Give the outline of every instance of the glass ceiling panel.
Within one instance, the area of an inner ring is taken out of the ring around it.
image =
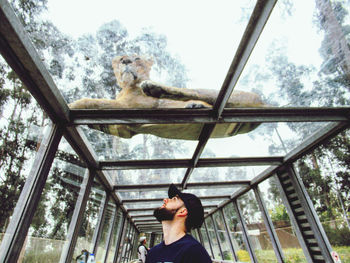
[[[125,208],[128,209],[148,208],[154,208],[154,209],[159,207],[164,203],[161,201],[157,201],[159,202],[135,203],[130,203],[124,204]],[[217,205],[223,201],[217,200],[201,200],[203,206],[210,205]]]
[[[227,195],[231,195],[239,189],[241,188],[238,186],[221,186],[219,192],[217,188],[198,189],[186,189],[182,192],[189,193],[191,193],[197,195],[198,197],[207,196]]]
[[[213,167],[205,168],[196,168],[192,173],[189,180],[189,183],[202,182],[219,182],[226,181],[247,180],[251,180],[257,175],[264,170],[270,166],[249,166],[246,167],[221,167],[211,168]]]
[[[149,210],[145,210],[147,211],[132,211],[128,212],[130,216],[135,216],[142,215],[153,216],[153,211]]]
[[[109,175],[114,185],[129,185],[150,184],[181,183],[182,180],[186,171],[186,168],[182,168],[178,169],[150,169],[128,170],[118,170],[108,171],[108,175]]]
[[[145,1],[121,1],[103,0],[98,3],[84,1],[50,0],[37,6],[35,10],[26,14],[22,7],[16,4],[14,6],[18,14],[24,16],[24,21],[29,24],[28,29],[44,63],[52,75],[56,83],[68,103],[84,97],[93,98],[114,98],[119,91],[112,68],[112,61],[114,57],[129,54],[148,55],[154,62],[150,76],[152,80],[176,87],[203,88],[219,90],[224,79],[248,20],[256,1],[252,0],[242,0],[238,1],[223,0],[219,4],[215,1],[206,1],[199,3],[182,0],[174,2],[166,2],[157,0]],[[215,70],[204,61],[208,58],[210,53],[210,64],[215,66]],[[79,15],[75,10],[80,10]]]
[[[151,135],[142,134],[136,135],[129,139],[125,139],[118,136],[111,135],[97,130],[88,128],[85,126],[81,126],[84,133],[98,157],[100,161],[106,160],[126,160],[149,159],[172,159],[191,158],[198,143],[197,141],[179,140],[162,138]],[[129,125],[129,127],[135,127],[135,125]]]
[[[295,1],[278,1],[243,72],[235,89],[260,94],[264,99],[265,103],[277,106],[326,106],[330,107],[350,104],[348,87],[350,59],[347,44],[349,40],[349,32],[347,28],[350,23],[349,6],[347,1],[309,1],[297,0]]]
[[[205,149],[201,157],[204,158],[223,157],[239,157],[276,156],[280,156],[284,155],[299,145],[319,129],[329,124],[328,122],[289,122],[287,123],[264,123],[262,124],[254,130],[246,134],[241,134],[231,137],[210,139],[207,144]]]
[[[167,190],[159,191],[160,190],[157,190],[153,191],[134,191],[122,192],[118,191],[117,194],[121,197],[122,201],[124,199],[138,199],[165,198],[167,195]]]

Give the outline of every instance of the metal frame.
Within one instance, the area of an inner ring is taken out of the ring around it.
[[[280,263],[284,263],[285,261],[284,255],[282,249],[282,247],[279,241],[277,234],[275,230],[271,219],[269,215],[268,211],[264,202],[262,199],[258,186],[254,186],[253,188],[257,203],[258,203],[265,225],[271,241],[277,260]]]
[[[124,203],[140,202],[140,200],[120,200],[115,191],[135,190],[151,190],[168,187],[168,184],[143,185],[139,186],[114,185],[104,170],[129,169],[187,168],[182,181],[178,186],[183,189],[233,185],[242,187],[229,197],[222,197],[222,202],[211,210],[207,217],[223,207],[232,201],[242,224],[247,245],[250,250],[249,239],[236,200],[241,195],[253,188],[255,192],[266,225],[273,242],[277,257],[281,263],[283,256],[266,209],[256,186],[265,179],[272,176],[277,172],[285,169],[294,174],[290,164],[340,132],[349,127],[350,107],[332,108],[279,108],[223,109],[235,86],[274,7],[276,0],[258,0],[218,96],[212,109],[191,110],[185,109],[150,110],[70,110],[59,91],[9,4],[6,0],[0,0],[0,50],[3,57],[20,78],[54,124],[48,139],[45,153],[39,152],[29,178],[27,180],[0,248],[0,261],[8,262],[17,258],[22,248],[24,240],[42,192],[58,144],[63,134],[73,148],[90,171],[84,178],[69,229],[68,240],[62,253],[60,262],[70,262],[74,249],[77,237],[95,173],[102,183],[107,195],[111,196],[124,213],[114,261],[118,259],[119,247],[124,243],[122,238],[125,234],[125,223],[130,224],[130,230],[135,228],[135,232],[147,229],[158,231],[159,227],[146,224],[147,220],[142,224],[137,224],[133,219],[145,217],[150,215],[138,215],[132,216],[128,213],[138,209],[125,209]],[[152,123],[206,123],[199,137],[198,144],[191,159],[119,161],[99,162],[90,144],[83,133],[77,125],[86,124],[118,124]],[[251,122],[281,122],[289,122],[314,122],[319,121],[332,123],[314,134],[301,145],[283,157],[212,158],[212,159],[200,158],[214,128],[217,123],[234,122],[242,123]],[[247,165],[270,165],[272,166],[250,181],[188,183],[194,169],[202,167],[223,167]],[[294,184],[298,186],[298,193],[302,196],[307,215],[312,222],[312,226],[321,245],[325,258],[329,259],[330,246],[300,178],[293,175]],[[106,202],[94,235],[94,252],[97,247],[103,221]],[[107,247],[109,247],[113,228],[110,229]],[[230,241],[233,241],[225,225]],[[252,252],[252,261],[257,261]],[[209,244],[213,253],[210,239],[208,234]],[[205,200],[212,197],[200,197]]]
[[[214,232],[215,230],[215,235],[217,240],[220,253],[222,260],[224,260],[224,257],[223,252],[221,246],[220,239],[218,235],[218,230],[216,226],[216,223],[214,219],[212,214],[208,217],[211,219],[213,226]]]
[[[103,226],[107,208],[109,199],[109,195],[106,193],[101,201],[98,218],[98,221],[96,227],[94,231],[93,238],[93,253],[96,255],[98,247],[98,243],[99,243]]]
[[[203,223],[208,239],[208,241],[211,252],[212,258],[215,259],[215,257],[212,244],[211,241],[208,229],[206,222],[206,221],[205,219]]]
[[[224,213],[222,209],[219,209],[219,212],[224,224],[225,230],[227,234],[228,238],[228,241],[230,246],[231,252],[236,262],[237,260],[238,262],[237,254],[236,256],[235,250],[233,246],[232,237],[231,237],[229,229],[227,223]]]
[[[65,263],[71,262],[73,256],[74,250],[78,236],[78,233],[83,220],[83,216],[90,193],[91,189],[94,179],[94,174],[96,173],[86,170],[83,181],[80,188],[79,195],[77,201],[69,227],[67,237],[68,242],[66,242],[61,254],[60,263]]]
[[[252,243],[248,234],[248,230],[243,217],[242,214],[241,210],[237,202],[237,200],[235,200],[232,202],[238,218],[239,222],[241,225],[242,230],[243,234],[243,239],[244,241],[249,254],[252,262],[255,263],[259,262],[258,261],[253,248],[252,245]]]
[[[23,246],[33,217],[40,200],[55,154],[62,136],[62,128],[56,125],[52,125],[45,134],[35,158],[33,165],[21,193],[6,232],[1,243],[0,252],[0,262],[17,261]]]

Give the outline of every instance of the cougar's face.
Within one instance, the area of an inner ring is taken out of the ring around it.
[[[149,75],[153,61],[136,55],[128,56],[119,56],[114,59],[112,63],[114,71],[117,81],[120,86],[131,85],[141,82],[141,81],[149,79]]]

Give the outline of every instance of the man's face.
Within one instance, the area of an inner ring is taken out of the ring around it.
[[[160,208],[156,208],[154,211],[154,215],[159,222],[164,221],[170,220],[170,221],[174,219],[174,217],[179,209],[183,207],[184,207],[184,202],[177,196],[176,196],[172,198],[167,198],[163,200],[163,204]]]

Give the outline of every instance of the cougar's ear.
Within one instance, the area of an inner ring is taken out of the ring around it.
[[[144,57],[144,60],[149,68],[151,68],[154,63],[154,61],[152,57]]]

